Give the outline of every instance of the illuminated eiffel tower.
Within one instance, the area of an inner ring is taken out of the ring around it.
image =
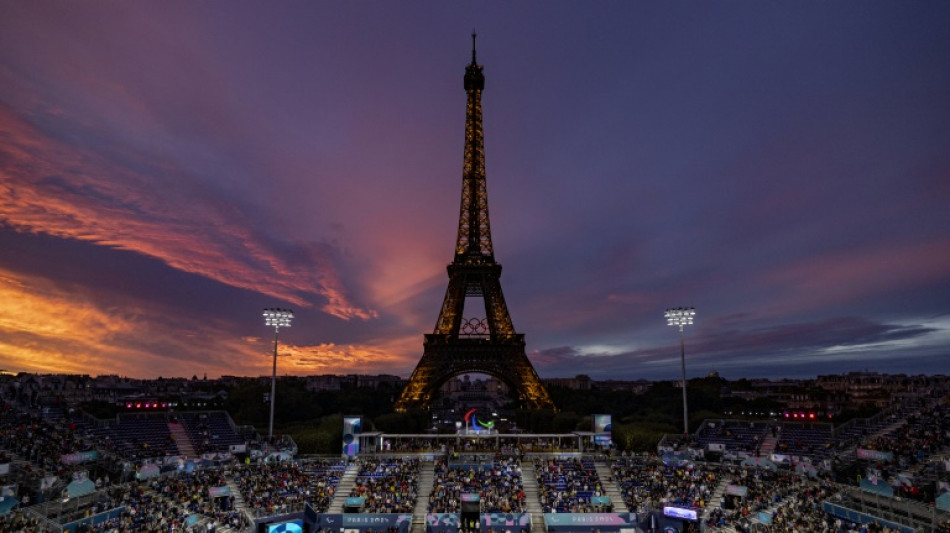
[[[482,122],[481,95],[484,88],[484,75],[476,60],[473,34],[472,62],[465,68],[464,85],[467,96],[463,176],[460,215],[454,260],[448,267],[449,282],[440,313],[433,333],[425,335],[424,353],[395,406],[398,412],[413,408],[427,408],[442,385],[451,378],[468,373],[488,374],[503,382],[517,397],[522,407],[535,408],[554,408],[553,403],[525,353],[524,335],[516,333],[504,299],[500,283],[501,265],[495,262],[491,238],[487,199]],[[473,312],[485,312],[484,318],[464,314],[466,300],[483,299],[484,307]]]

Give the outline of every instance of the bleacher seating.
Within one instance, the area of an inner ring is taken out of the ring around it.
[[[709,502],[710,495],[721,479],[721,470],[719,466],[701,464],[678,466],[665,465],[657,458],[645,459],[623,458],[614,462],[611,467],[614,479],[621,488],[621,494],[629,510],[640,510],[644,508],[657,508],[667,503],[683,507],[702,508]]]
[[[459,463],[451,464],[443,459],[437,460],[435,466],[435,480],[428,501],[428,513],[460,513],[461,493],[477,493],[480,497],[480,513],[498,513],[525,512],[525,496],[521,476],[521,468],[518,459],[498,456],[484,463]]]
[[[710,444],[722,444],[727,451],[753,453],[768,435],[770,424],[766,422],[732,421],[717,420],[704,422],[695,438],[701,446],[705,448]]]
[[[350,494],[351,497],[363,497],[365,500],[363,512],[372,513],[412,513],[417,495],[419,464],[419,459],[388,459],[379,461],[371,460],[365,460],[361,461],[359,472],[355,481],[355,485]]]
[[[780,428],[779,437],[776,447],[776,453],[820,458],[828,456],[834,453],[834,443],[835,439],[831,425],[822,423],[805,423],[801,424],[791,423],[783,423]]]
[[[118,423],[112,426],[97,428],[92,429],[93,434],[99,441],[107,441],[110,445],[112,450],[128,458],[135,459],[177,455],[179,451],[172,438],[167,424],[167,420],[163,417],[121,417]]]
[[[539,495],[544,513],[556,512],[561,513],[597,512],[599,507],[592,504],[591,500],[592,496],[600,496],[604,494],[601,482],[592,461],[573,458],[569,459],[551,459],[544,461],[539,458],[534,461],[539,489]]]
[[[180,413],[175,417],[182,425],[195,448],[197,453],[222,452],[228,451],[231,445],[243,444],[245,441],[236,431],[230,417],[226,412],[218,411],[210,412]]]
[[[233,473],[246,504],[253,509],[256,514],[264,516],[285,512],[304,502],[310,503],[317,512],[324,512],[328,507],[345,467],[344,463],[328,461],[287,461],[254,465],[238,469]]]

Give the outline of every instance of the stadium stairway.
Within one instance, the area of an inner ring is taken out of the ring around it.
[[[521,474],[523,489],[525,493],[525,497],[526,511],[531,515],[531,525],[532,531],[546,531],[543,510],[540,503],[539,489],[536,472],[533,462],[529,459],[524,459],[521,463]]]
[[[250,523],[254,524],[254,515],[244,499],[237,482],[229,477],[226,477],[228,487],[233,498],[233,506],[234,510],[241,512],[245,515]]]
[[[610,498],[611,504],[614,512],[621,513],[630,512],[625,503],[618,485],[612,476],[612,472],[606,461],[602,463],[598,461],[595,464],[595,468],[606,496]]]
[[[350,493],[355,486],[355,481],[360,469],[360,465],[354,461],[348,464],[336,487],[332,500],[326,513],[342,514],[345,502]]]
[[[417,487],[417,497],[414,509],[410,533],[424,533],[426,526],[425,518],[427,513],[429,496],[432,492],[434,483],[434,461],[425,461],[420,464],[419,480]]]
[[[196,457],[196,452],[194,446],[184,427],[180,423],[174,422],[168,422],[168,428],[170,433],[174,439],[177,448],[180,454],[189,457]]]
[[[773,436],[769,433],[767,437],[763,440],[761,446],[760,444],[758,455],[762,457],[770,457],[775,450],[777,444],[780,438],[778,435]]]
[[[710,497],[703,510],[701,518],[704,524],[713,510],[722,508],[724,504],[724,499],[726,487],[733,482],[731,478],[723,477]]]

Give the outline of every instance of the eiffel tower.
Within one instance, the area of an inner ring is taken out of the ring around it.
[[[472,62],[465,68],[464,85],[467,97],[461,206],[454,261],[447,267],[449,282],[439,316],[433,333],[425,335],[423,355],[396,404],[395,409],[401,412],[411,408],[427,408],[442,385],[451,378],[468,373],[488,374],[498,379],[517,395],[522,406],[530,408],[554,408],[553,403],[526,355],[524,335],[516,333],[504,299],[500,283],[501,265],[495,262],[491,238],[487,198],[482,123],[481,94],[484,88],[484,76],[475,56],[475,37],[473,33]],[[463,315],[467,298],[481,298],[484,303],[485,318]]]

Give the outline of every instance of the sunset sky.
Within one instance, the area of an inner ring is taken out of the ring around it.
[[[273,335],[260,318],[263,307],[293,307],[297,319],[281,335],[279,374],[391,373],[408,377],[422,353],[423,333],[432,333],[447,283],[446,265],[452,260],[460,199],[465,95],[462,80],[475,27],[486,83],[483,99],[488,189],[495,257],[504,267],[501,281],[516,330],[526,334],[528,354],[542,378],[587,374],[596,379],[670,379],[679,375],[679,336],[662,318],[666,307],[696,306],[697,323],[686,331],[687,372],[694,377],[716,370],[726,377],[798,377],[858,370],[950,374],[950,1],[730,2],[358,2],[104,1],[3,2],[0,6],[0,370],[155,376],[269,375]]]

